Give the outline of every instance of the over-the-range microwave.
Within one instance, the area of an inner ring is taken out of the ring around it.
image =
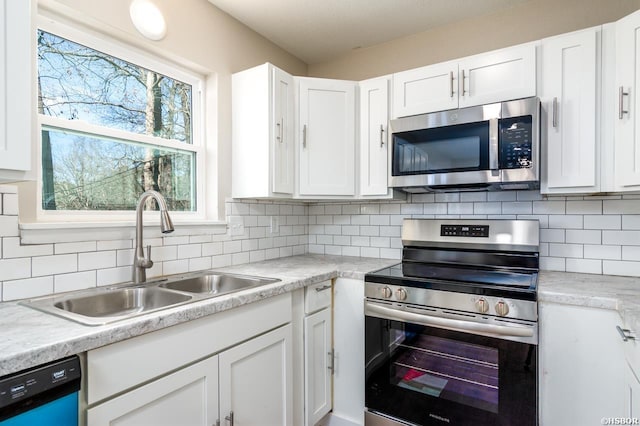
[[[391,187],[414,193],[420,192],[480,190],[531,189],[539,188],[540,129],[540,102],[537,96],[518,100],[399,118],[391,121],[391,135],[389,181]]]

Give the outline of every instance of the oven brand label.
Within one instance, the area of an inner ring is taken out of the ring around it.
[[[438,415],[431,413],[429,413],[429,417],[431,417],[435,419],[443,422],[450,423],[450,419],[442,417]]]

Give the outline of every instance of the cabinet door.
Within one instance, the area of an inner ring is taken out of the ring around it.
[[[539,326],[540,333],[539,348],[540,359],[539,383],[540,425],[577,425],[598,424],[603,417],[622,417],[624,413],[624,353],[620,338],[615,327],[621,322],[618,311],[541,302],[539,308],[540,317]]]
[[[299,94],[300,122],[299,137],[299,170],[300,176],[299,189],[300,195],[355,195],[355,82],[320,79],[300,79]]]
[[[427,66],[393,74],[393,100],[392,113],[393,117],[400,117],[458,108],[458,95],[457,90],[458,66],[456,62],[449,62]]]
[[[292,330],[289,324],[223,352],[219,355],[220,375],[220,415],[223,424],[225,418],[232,419],[236,425],[249,426],[292,426],[292,351],[291,346]]]
[[[486,104],[527,97],[536,96],[536,44],[530,43],[470,57],[459,61],[459,70],[460,74],[459,83],[460,88],[459,107],[465,107]]]
[[[177,425],[210,426],[215,424],[218,419],[218,357],[214,356],[202,361],[96,406],[87,410],[87,426],[113,425],[124,426],[160,425],[173,426]]]
[[[293,77],[274,66],[273,71],[273,103],[272,130],[273,134],[272,143],[272,189],[273,193],[293,194],[294,188],[294,87]]]
[[[360,195],[386,195],[388,191],[387,179],[388,167],[388,92],[389,80],[385,78],[369,80],[360,83]]]
[[[32,6],[32,0],[13,1],[9,0],[0,0],[0,73],[0,169],[4,169],[0,174],[0,178],[15,178],[11,171],[26,171],[31,168],[32,118],[34,111],[31,93],[32,69],[33,33],[31,24]],[[5,174],[4,170],[10,170]]]
[[[598,79],[598,65],[597,56],[599,27],[588,30],[543,40],[541,48],[541,67],[540,96],[547,120],[543,130],[548,136],[542,140],[546,143],[543,150],[546,159],[543,163],[542,193],[599,192],[599,169],[596,159],[598,148],[597,125],[598,116],[596,106]]]
[[[309,316],[304,319],[305,380],[305,420],[307,426],[313,426],[331,410],[331,395],[333,354],[331,348],[332,335],[331,316],[331,310],[327,308]]]
[[[619,191],[640,189],[640,122],[639,118],[640,98],[636,92],[640,87],[640,11],[632,14],[616,22],[616,81],[615,88],[617,92],[618,107],[615,131],[615,183]]]

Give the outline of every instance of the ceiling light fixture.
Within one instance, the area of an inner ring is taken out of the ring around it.
[[[157,41],[165,37],[167,29],[165,20],[163,15],[159,8],[149,0],[133,0],[130,6],[130,16],[134,26],[140,34],[149,39]]]

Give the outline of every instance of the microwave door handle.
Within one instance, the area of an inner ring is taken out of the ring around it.
[[[382,306],[365,301],[365,315],[371,315],[386,319],[423,325],[469,332],[478,332],[504,336],[527,337],[531,337],[535,334],[533,328],[524,326],[505,326],[472,322],[447,318],[437,317],[399,310]]]
[[[499,165],[498,162],[499,142],[498,133],[498,118],[490,118],[489,121],[489,169],[493,172],[497,173]]]

